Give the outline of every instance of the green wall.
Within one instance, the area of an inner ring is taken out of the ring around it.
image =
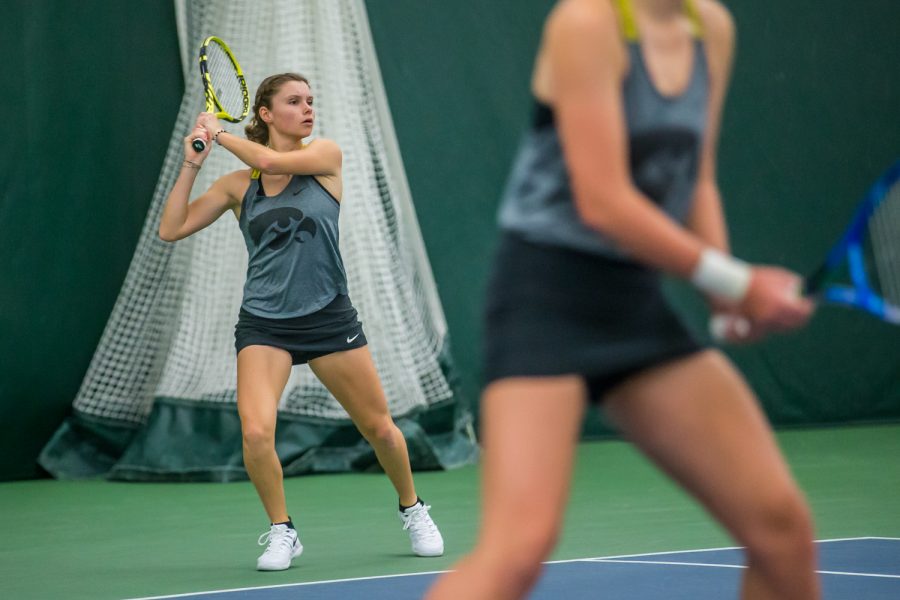
[[[741,0],[729,2],[739,28],[738,54],[720,152],[721,179],[736,252],[750,260],[783,264],[809,274],[843,229],[856,203],[869,185],[900,153],[900,39],[895,32],[900,19],[900,4],[894,0],[865,0],[849,3],[832,0],[797,0],[790,2]],[[732,352],[754,385],[770,415],[779,424],[793,424],[900,418],[900,330],[855,312],[824,307],[804,332],[755,347]]]
[[[38,477],[37,454],[68,412],[126,273],[153,192],[183,92],[172,1],[146,2],[15,0],[0,8],[0,53],[8,66],[1,96],[5,118],[0,179],[0,375],[0,480]]]
[[[0,183],[0,480],[41,476],[34,458],[69,410],[128,267],[162,161],[183,90],[172,6],[168,0],[145,2],[14,0],[0,6],[0,56],[7,57],[7,86],[0,98],[6,119]],[[749,260],[779,262],[803,271],[809,270],[835,237],[866,184],[900,152],[900,71],[899,4],[895,0],[819,1],[734,0],[728,3],[738,22],[739,49],[720,153],[721,179],[736,252]],[[527,84],[534,48],[550,0],[368,0],[367,4],[382,71],[422,229],[448,319],[464,391],[473,402],[478,398],[480,302],[495,236],[494,213],[529,106]],[[730,352],[748,374],[774,421],[783,425],[900,418],[900,333],[871,319],[828,308],[801,334]],[[682,284],[672,284],[674,297],[699,328],[704,318],[702,305]],[[603,430],[592,420],[588,433]]]

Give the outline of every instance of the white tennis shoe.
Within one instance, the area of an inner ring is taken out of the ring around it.
[[[430,506],[420,502],[414,506],[398,513],[403,525],[403,529],[408,531],[414,553],[419,556],[426,557],[434,557],[443,555],[444,546],[442,537],[436,525],[428,513]]]
[[[268,544],[263,554],[258,558],[257,569],[261,571],[271,571],[284,570],[290,567],[292,559],[300,555],[303,551],[303,547],[299,540],[296,530],[289,528],[284,524],[276,524],[271,526],[270,530],[262,534],[258,541],[259,546]]]

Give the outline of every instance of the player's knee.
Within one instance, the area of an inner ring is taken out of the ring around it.
[[[808,506],[799,491],[791,490],[771,497],[759,505],[751,532],[746,543],[751,560],[761,561],[770,559],[776,561],[810,562],[814,559],[813,528],[812,519]]]
[[[542,519],[538,517],[526,518],[516,526],[494,536],[494,542],[490,544],[491,554],[502,567],[507,571],[509,576],[526,579],[537,575],[540,571],[542,562],[549,556],[555,546],[558,535],[557,529],[553,526],[549,519]]]
[[[398,445],[400,436],[399,431],[391,418],[389,416],[382,418],[374,419],[359,425],[359,429],[365,439],[374,446],[386,448],[392,448]]]
[[[529,547],[508,545],[495,545],[491,547],[479,547],[474,554],[476,561],[480,563],[492,581],[500,583],[504,591],[517,590],[526,590],[532,587],[541,574],[544,553],[541,548],[534,546]]]
[[[520,536],[516,547],[510,547],[507,556],[509,562],[508,571],[510,578],[519,581],[522,586],[529,587],[537,580],[543,567],[542,563],[549,555],[555,545],[555,536],[549,533],[538,533],[534,532],[530,535]]]
[[[527,566],[529,569],[533,570],[535,565],[540,569],[540,565],[550,554],[555,546],[557,539],[557,533],[555,529],[549,526],[535,528],[526,531],[525,535],[521,536],[516,552],[523,554],[523,567]]]
[[[270,427],[256,423],[244,423],[242,427],[242,437],[244,449],[252,452],[270,449],[274,444],[274,429]]]

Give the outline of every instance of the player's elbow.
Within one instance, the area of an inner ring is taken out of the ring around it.
[[[607,233],[615,228],[616,218],[615,202],[614,197],[603,192],[599,193],[580,193],[576,191],[574,204],[580,220],[589,227],[603,233]]]
[[[264,147],[263,151],[256,158],[254,167],[262,173],[272,175],[282,174],[285,173],[283,161],[277,152]]]
[[[276,162],[272,157],[264,156],[257,161],[256,167],[261,173],[271,175],[278,174]]]
[[[584,224],[599,232],[608,234],[616,229],[618,222],[632,192],[632,187],[629,181],[618,176],[615,172],[591,170],[572,168],[570,182],[575,208],[579,218]]]
[[[586,225],[592,229],[602,232],[606,232],[611,226],[611,222],[610,215],[602,209],[587,203],[576,203],[576,209],[580,220]]]
[[[165,242],[174,242],[180,239],[177,233],[167,228],[160,226],[158,231],[158,235],[159,239]]]

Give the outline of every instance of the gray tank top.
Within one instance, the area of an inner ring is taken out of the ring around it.
[[[628,0],[617,0],[631,66],[622,87],[629,143],[629,161],[633,181],[642,192],[673,218],[683,223],[688,215],[696,182],[704,133],[706,128],[709,78],[700,22],[691,2],[686,3],[694,28],[694,58],[688,87],[678,96],[663,96],[652,82],[643,59],[640,42]],[[537,102],[533,125],[526,134],[518,152],[499,210],[499,227],[535,243],[560,246],[612,258],[627,259],[627,255],[600,233],[584,224],[577,214],[552,109]]]
[[[256,316],[278,319],[298,317],[312,313],[324,307],[339,294],[347,294],[346,276],[339,250],[338,220],[340,204],[313,176],[293,175],[285,189],[276,196],[266,197],[258,171],[251,173],[251,182],[243,198],[239,223],[248,251],[248,268],[241,308]]]

